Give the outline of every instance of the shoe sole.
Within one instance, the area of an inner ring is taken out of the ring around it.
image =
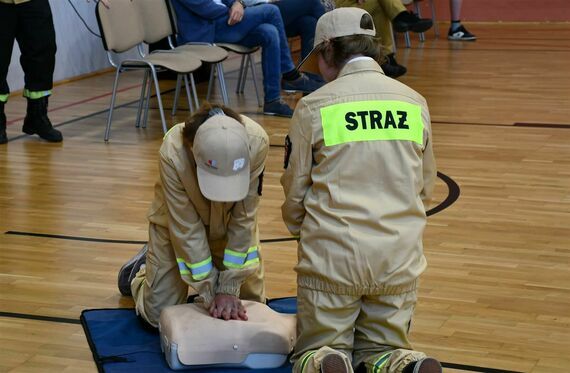
[[[51,142],[57,143],[58,142],[62,142],[63,138],[64,137],[62,137],[58,139],[49,139],[42,136],[42,135],[35,131],[27,128],[23,128],[22,131],[23,132],[28,135],[37,135],[44,140]]]
[[[478,38],[476,37],[464,37],[458,38],[448,37],[448,40],[453,41],[474,41]]]
[[[321,362],[321,373],[347,373],[349,372],[346,366],[344,359],[340,356],[336,354],[330,354],[325,356]]]
[[[263,115],[273,116],[287,118],[291,118],[292,116],[281,114],[269,112],[263,112]]]
[[[147,250],[148,252],[147,244],[145,244],[139,253],[138,253],[122,266],[118,273],[117,282],[118,287],[121,294],[125,296],[132,296],[129,278],[131,277],[134,268],[137,263],[139,263],[142,258],[142,256],[146,256]],[[144,250],[144,254],[140,255]]]
[[[411,24],[402,25],[402,24],[398,25],[394,25],[395,32],[396,31],[401,33],[405,32],[410,31],[417,33],[419,33],[424,32],[428,30],[433,26],[433,22],[430,20],[426,20],[428,21],[422,21]]]
[[[414,367],[413,373],[442,373],[442,367],[440,363],[436,359],[430,358],[426,358],[422,360]]]

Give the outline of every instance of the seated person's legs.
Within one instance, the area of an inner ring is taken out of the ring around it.
[[[287,37],[300,36],[302,45],[301,59],[305,57],[311,50],[313,45],[315,30],[317,21],[325,12],[324,8],[320,0],[281,0],[273,3],[279,8],[283,21]]]
[[[276,6],[268,4],[245,8],[245,13],[242,21],[232,26],[227,26],[227,16],[216,20],[216,42],[222,42],[239,43],[250,47],[261,45],[262,49],[262,59],[263,81],[265,97],[264,113],[290,117],[293,111],[281,100],[281,77],[284,81],[284,89],[288,89],[309,92],[321,87],[318,83],[298,74],[292,61],[280,12]]]

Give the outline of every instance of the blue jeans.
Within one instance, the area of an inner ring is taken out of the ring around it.
[[[309,54],[313,47],[316,25],[319,18],[326,12],[320,0],[277,0],[274,4],[279,8],[285,28],[287,37],[301,36],[301,60]]]
[[[266,103],[280,98],[281,82],[281,74],[295,69],[290,53],[282,19],[279,9],[273,4],[265,4],[246,8],[242,21],[232,26],[227,25],[228,16],[221,17],[215,20],[215,42],[237,43],[249,47],[261,45],[262,49],[262,60],[263,82]]]

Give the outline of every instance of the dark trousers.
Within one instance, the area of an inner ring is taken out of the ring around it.
[[[320,0],[280,0],[273,3],[278,6],[283,20],[287,37],[301,36],[301,58],[303,58],[312,50],[317,20],[326,12]]]
[[[56,43],[52,14],[48,0],[33,0],[17,5],[0,3],[0,95],[9,94],[9,88],[6,80],[15,39],[18,43],[21,53],[20,62],[25,75],[25,88],[33,92],[50,90],[53,85],[53,74],[55,65]]]

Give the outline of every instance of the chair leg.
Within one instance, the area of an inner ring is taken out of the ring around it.
[[[438,27],[436,16],[436,12],[434,0],[430,0],[430,4],[432,15],[432,19],[434,30],[434,31],[436,38],[439,38],[440,34],[439,29],[439,25]]]
[[[200,107],[196,86],[194,78],[193,73],[189,73],[190,77],[191,86],[194,97],[195,105],[197,109]]]
[[[419,3],[420,2],[414,1],[414,4],[416,12],[418,17],[421,18],[422,14],[421,13],[421,7]],[[422,32],[420,33],[419,34],[419,38],[420,42],[425,42],[425,34],[426,33]]]
[[[187,97],[188,105],[190,113],[193,113],[194,111],[193,105],[192,102],[192,97],[190,91],[187,74],[184,74],[184,80],[186,93]]]
[[[245,58],[245,63],[243,68],[242,77],[239,86],[240,93],[244,93],[245,87],[245,85],[247,78],[250,62],[250,60],[249,55],[243,55],[243,58]]]
[[[410,36],[409,32],[405,32],[404,35],[405,44],[406,48],[411,48],[411,45]]]
[[[151,70],[155,87],[155,90],[157,98],[159,109],[159,111],[162,123],[163,132],[165,135],[168,130],[164,113],[161,96],[159,84],[156,71],[154,67],[154,66],[151,65]]]
[[[177,75],[177,80],[175,90],[174,101],[173,99],[172,107],[171,116],[174,116],[176,114],[179,97],[180,91],[180,87],[181,85],[182,75],[180,74]]]
[[[111,100],[108,117],[107,124],[104,137],[104,141],[107,142],[109,139],[113,112],[115,104],[117,90],[121,66],[119,66],[116,71]]]
[[[206,99],[209,103],[210,99],[211,93],[215,77],[215,69],[214,65],[211,64],[210,67],[210,75],[207,92]]]
[[[142,125],[142,128],[147,128],[148,117],[149,111],[150,101],[152,88],[152,84],[149,82],[147,82],[147,86],[146,97],[144,108],[144,113]],[[149,79],[151,73],[149,69],[148,75],[149,73]]]
[[[246,55],[242,55],[239,71],[237,83],[236,88],[236,94],[243,93],[243,90],[239,89],[241,88],[242,77],[243,79],[244,66]]]
[[[254,59],[252,55],[253,54],[248,54],[249,65],[251,69],[252,76],[254,87],[256,93],[256,97],[258,102],[258,106],[261,107],[263,106],[262,100],[261,100],[257,84],[257,76],[256,76]]]
[[[222,95],[222,99],[225,106],[229,106],[230,105],[229,98],[227,90],[226,85],[223,68],[223,64],[220,62],[216,64],[216,65],[220,87]]]
[[[140,124],[141,116],[146,96],[145,94],[147,89],[148,75],[148,70],[145,70],[144,75],[139,102],[138,104],[137,115],[135,123],[136,128],[140,128]]]

